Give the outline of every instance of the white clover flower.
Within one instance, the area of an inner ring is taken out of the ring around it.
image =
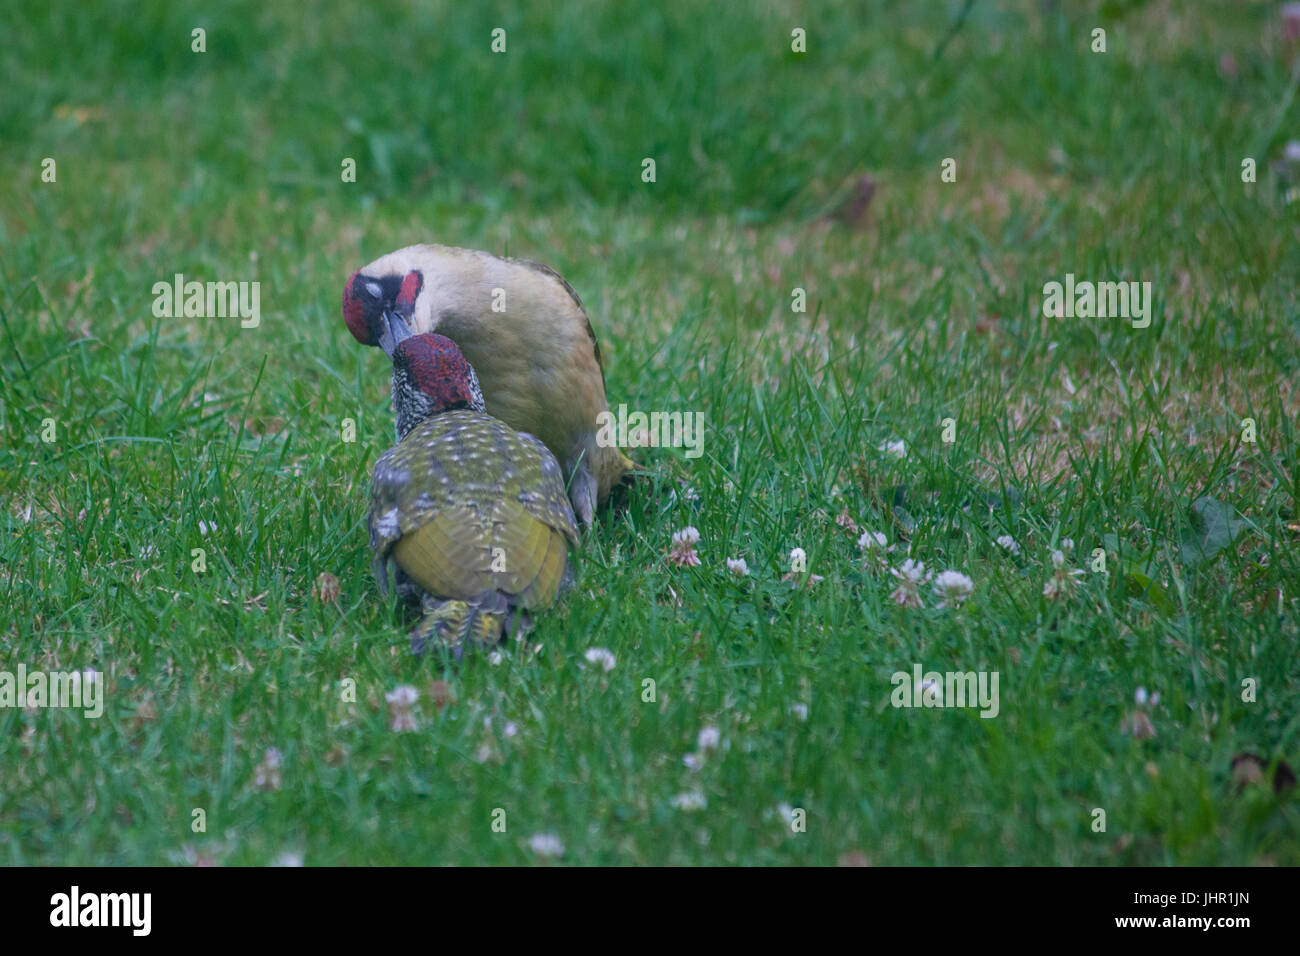
[[[729,571],[734,575],[739,577],[743,577],[749,574],[747,563],[742,557],[735,559],[727,559],[726,564]]]
[[[701,729],[698,735],[697,742],[697,748],[702,751],[716,750],[719,746],[721,741],[721,734],[719,728],[710,725]]]
[[[907,454],[906,442],[903,440],[881,442],[883,443],[877,446],[877,450],[883,452],[889,456],[898,459],[906,458]]]
[[[1074,589],[1077,583],[1075,579],[1082,576],[1084,572],[1078,569],[1067,569],[1065,565],[1065,558],[1062,550],[1052,550],[1050,559],[1054,569],[1053,576],[1044,584],[1043,595],[1051,600],[1070,594]]]
[[[906,582],[916,584],[924,583],[930,576],[925,570],[924,563],[908,557],[898,569],[891,569],[891,573],[897,578]]]
[[[589,648],[584,655],[585,659],[590,663],[599,665],[604,672],[612,671],[616,665],[616,658],[611,652],[603,648]]]
[[[925,571],[925,565],[908,557],[899,569],[891,568],[890,572],[901,584],[891,593],[891,597],[898,605],[906,607],[922,607],[922,602],[920,596],[920,585],[928,581],[931,575]]]
[[[939,607],[958,607],[973,593],[974,585],[972,579],[960,572],[953,570],[945,570],[936,577],[934,589],[936,596],[940,598]]]
[[[530,838],[529,846],[533,853],[539,856],[549,858],[557,858],[563,856],[565,852],[564,844],[557,835],[550,833],[539,833]]]
[[[488,657],[489,663],[493,666],[499,666],[505,658],[499,650],[494,650],[489,653]]]
[[[886,535],[880,532],[870,531],[864,531],[857,541],[857,545],[860,550],[865,552],[874,549],[879,549],[883,551],[891,551],[892,549],[887,546],[888,544]]]
[[[672,565],[690,567],[701,565],[695,546],[701,538],[698,530],[691,525],[673,534],[668,559]]]
[[[1145,707],[1149,704],[1152,708],[1159,704],[1160,696],[1158,693],[1148,693],[1147,689],[1140,685],[1135,692],[1135,702],[1139,708]]]
[[[399,707],[410,707],[419,699],[419,691],[414,687],[407,685],[400,685],[385,695],[386,701],[390,704]]]
[[[802,721],[807,721],[809,713],[808,705],[801,703],[795,703],[790,706],[789,712]]]
[[[396,732],[410,732],[415,731],[419,728],[412,709],[420,694],[417,689],[408,685],[401,685],[384,695],[389,707],[390,717],[390,728]]]
[[[678,809],[689,812],[704,810],[707,806],[707,800],[704,794],[697,790],[680,793],[671,798],[671,804]]]
[[[281,790],[282,782],[281,768],[283,756],[280,750],[276,748],[269,748],[265,753],[262,763],[256,768],[254,785],[259,789],[266,790]]]
[[[996,540],[996,544],[1013,555],[1020,555],[1020,547],[1013,537],[1009,535],[1001,535]]]

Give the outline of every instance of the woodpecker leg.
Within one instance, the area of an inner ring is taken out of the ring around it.
[[[584,458],[578,462],[572,469],[569,487],[569,496],[579,522],[585,527],[591,527],[597,499],[597,484]]]
[[[508,609],[504,597],[497,593],[475,601],[442,600],[425,595],[420,599],[424,616],[410,633],[413,654],[419,655],[431,648],[441,648],[451,653],[457,662],[461,661],[466,650],[487,650],[499,644],[506,624]]]
[[[422,618],[410,632],[412,652],[419,655],[432,648],[440,648],[450,652],[458,663],[463,658],[464,635],[472,616],[472,611],[466,602],[432,598],[426,594],[421,597]]]
[[[425,615],[410,632],[412,653],[418,656],[430,651],[442,650],[450,653],[458,664],[463,658],[463,647],[460,642],[447,639],[441,631],[438,620],[432,615]]]

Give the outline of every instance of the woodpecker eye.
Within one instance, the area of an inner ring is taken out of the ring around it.
[[[377,282],[368,282],[365,287],[366,292],[372,299],[379,300],[382,295],[382,288]]]

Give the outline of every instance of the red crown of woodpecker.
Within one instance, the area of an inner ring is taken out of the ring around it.
[[[394,368],[405,370],[411,385],[430,397],[434,408],[445,409],[463,405],[472,408],[481,408],[483,402],[476,375],[463,354],[451,339],[431,332],[407,338],[398,345],[393,356]]]

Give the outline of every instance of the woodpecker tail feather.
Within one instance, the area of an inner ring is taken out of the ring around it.
[[[426,597],[421,604],[425,615],[411,632],[412,652],[418,655],[430,649],[441,648],[451,652],[458,661],[466,650],[486,650],[498,644],[507,630],[509,609],[499,592],[484,601],[439,600]]]

